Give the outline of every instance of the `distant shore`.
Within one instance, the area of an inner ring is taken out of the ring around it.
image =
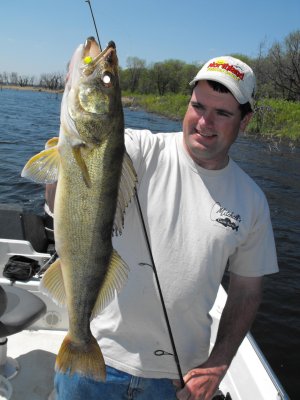
[[[64,89],[54,90],[49,89],[37,86],[28,86],[10,85],[6,85],[0,84],[0,90],[7,89],[16,90],[33,91],[42,92],[59,93],[63,93]]]
[[[2,89],[7,90],[11,90],[32,91],[38,92],[57,93],[63,93],[65,89],[56,90],[52,90],[36,86],[26,86],[22,87],[17,85],[0,85],[0,92]],[[124,107],[137,107],[137,105],[135,102],[135,98],[131,96],[122,96],[122,103]]]

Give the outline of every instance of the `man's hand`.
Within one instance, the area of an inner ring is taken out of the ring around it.
[[[217,390],[222,379],[227,371],[227,367],[222,366],[220,367],[213,367],[209,368],[204,365],[194,369],[190,371],[186,374],[184,378],[185,384],[184,388],[178,391],[176,395],[178,400],[211,400],[213,396]],[[179,381],[176,381],[174,385],[179,386]]]
[[[216,341],[208,360],[200,366],[188,372],[184,378],[185,383],[185,387],[177,392],[177,398],[180,400],[211,400],[217,389],[241,343],[250,328],[255,316],[261,300],[262,286],[262,277],[245,277],[230,273],[230,282],[227,300],[221,318],[218,330]]]

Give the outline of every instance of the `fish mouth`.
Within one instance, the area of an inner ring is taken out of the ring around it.
[[[109,49],[113,49],[116,50],[116,46],[114,41],[110,41],[107,46],[103,51],[100,50],[100,46],[96,40],[93,36],[87,38],[85,43],[84,45],[83,54],[83,58],[89,56],[93,58],[96,58],[97,56],[105,54],[105,52],[109,50]]]
[[[116,73],[118,65],[118,61],[116,53],[116,46],[114,42],[110,41],[105,49],[101,51],[100,47],[94,37],[88,37],[84,45],[82,54],[83,70],[84,75],[88,76],[92,74],[97,69],[101,69],[102,81],[106,87],[110,87],[112,82],[113,77]]]
[[[97,42],[94,37],[90,36],[92,37],[87,38],[84,45],[82,59],[83,57],[83,60],[87,57],[95,58],[101,53],[99,44]]]

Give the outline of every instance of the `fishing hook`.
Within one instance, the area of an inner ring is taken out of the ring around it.
[[[102,52],[102,50],[99,37],[97,28],[94,16],[92,9],[92,7],[90,1],[91,0],[85,0],[85,2],[87,2],[89,6],[90,10],[93,20],[94,26],[95,28],[98,41],[100,52]]]

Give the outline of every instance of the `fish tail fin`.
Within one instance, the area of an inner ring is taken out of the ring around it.
[[[97,381],[105,381],[106,377],[106,369],[104,359],[100,348],[95,338],[92,335],[88,344],[78,344],[72,341],[69,334],[67,334],[61,346],[56,359],[55,371],[71,375],[75,373],[85,376]]]

